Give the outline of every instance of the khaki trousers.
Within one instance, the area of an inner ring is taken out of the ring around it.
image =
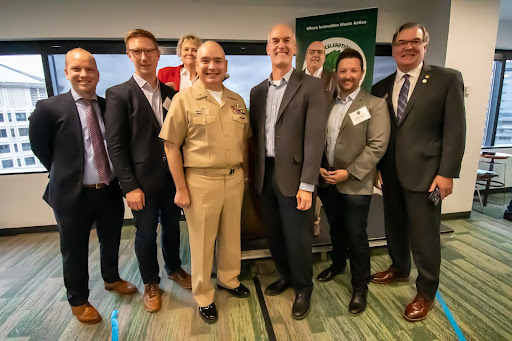
[[[199,307],[207,306],[214,301],[214,289],[211,283],[211,276],[215,244],[217,239],[216,251],[217,261],[217,284],[230,289],[237,288],[240,284],[237,277],[240,273],[241,263],[241,240],[240,233],[241,211],[244,188],[244,174],[242,169],[238,168],[234,174],[224,175],[210,175],[206,170],[203,175],[190,170],[186,170],[186,180],[191,201],[191,205],[184,210],[188,226],[191,252],[191,261],[192,293]]]

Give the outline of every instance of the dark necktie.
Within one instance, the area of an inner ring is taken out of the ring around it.
[[[86,113],[89,135],[93,149],[94,155],[94,159],[95,163],[98,173],[100,183],[109,184],[112,176],[112,172],[110,168],[109,162],[105,147],[101,130],[99,124],[98,118],[92,105],[92,100],[82,99],[82,100],[86,105]]]
[[[397,108],[397,117],[398,125],[400,125],[404,117],[405,110],[407,105],[410,85],[409,76],[411,75],[406,74],[402,77],[404,78],[404,82],[401,88],[398,99]]]

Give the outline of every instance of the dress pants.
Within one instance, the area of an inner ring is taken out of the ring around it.
[[[330,232],[333,248],[331,254],[333,265],[344,268],[346,263],[347,249],[348,248],[353,287],[361,287],[365,289],[370,280],[370,253],[366,229],[371,200],[371,195],[353,195],[340,193],[334,185],[329,185],[326,187],[319,188],[319,195],[322,201],[330,227]]]
[[[102,277],[105,282],[112,283],[120,279],[118,271],[118,256],[124,213],[124,205],[120,188],[116,183],[100,189],[83,188],[79,205],[72,210],[54,210],[60,236],[60,245],[62,257],[64,283],[67,290],[67,297],[71,306],[79,306],[85,304],[88,300],[89,293],[88,284],[89,277],[88,273],[89,239],[91,227],[95,223],[100,246],[100,260]]]
[[[169,275],[181,267],[181,261],[179,256],[180,246],[180,230],[179,223],[181,215],[181,210],[178,206],[174,204],[175,190],[174,185],[167,189],[163,189],[161,193],[149,194],[145,193],[145,205],[143,209],[139,211],[132,210],[136,229],[135,244],[135,252],[138,260],[139,268],[144,284],[157,284],[160,282],[159,271],[159,266],[157,258],[157,228],[159,220],[161,225],[161,245],[164,261],[164,267]]]
[[[216,243],[217,271],[217,283],[225,288],[234,289],[240,285],[237,278],[240,273],[241,265],[241,211],[244,189],[244,173],[241,167],[232,174],[220,175],[210,174],[207,169],[201,174],[190,169],[186,169],[186,181],[190,197],[190,206],[184,210],[188,225],[191,253],[191,265],[192,293],[199,307],[204,307],[214,302],[214,289],[211,283],[211,277],[215,245]]]
[[[419,274],[416,283],[417,291],[428,299],[433,300],[439,284],[441,256],[440,245],[440,225],[441,205],[435,206],[428,200],[429,192],[414,192],[404,189],[399,182],[396,174],[383,174],[383,192],[385,223],[385,227],[388,249],[392,262],[391,268],[396,271],[409,274],[411,266],[411,251]]]
[[[296,292],[303,291],[311,292],[313,288],[312,277],[312,240],[313,208],[303,212],[297,209],[297,200],[295,196],[289,197],[282,195],[278,187],[275,171],[274,158],[267,157],[265,161],[265,172],[263,188],[260,197],[260,204],[270,250],[274,261],[281,277],[294,288]]]

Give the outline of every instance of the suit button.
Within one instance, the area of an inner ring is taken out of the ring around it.
[[[164,155],[163,160],[164,161],[168,160],[167,159]]]

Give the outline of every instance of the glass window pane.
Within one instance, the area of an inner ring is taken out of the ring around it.
[[[27,141],[28,131],[28,121],[29,115],[34,111],[36,100],[47,98],[46,85],[42,63],[41,55],[16,55],[0,56],[0,107],[3,113],[2,118],[2,127],[11,132],[10,136],[7,136],[10,145],[16,145],[23,141]],[[14,148],[9,148],[9,153],[2,154],[3,157],[7,156],[12,159],[2,160],[2,169],[0,169],[0,174],[25,172],[27,171],[23,163],[14,162],[16,149]],[[33,155],[29,147],[28,151],[23,147],[25,157],[34,157],[34,163],[30,168],[30,172],[37,171],[45,171],[45,169]]]
[[[4,144],[0,145],[0,153],[4,154],[5,153],[10,153],[10,145],[8,144]]]
[[[25,160],[25,164],[28,166],[31,165],[35,165],[35,157],[25,157],[24,160]]]
[[[0,129],[0,138],[6,138],[7,136],[7,130],[5,129]]]
[[[506,62],[500,103],[498,117],[494,146],[512,145],[512,60],[507,60]]]
[[[31,151],[31,146],[29,142],[25,142],[23,143],[22,144],[22,150],[25,151]]]
[[[374,63],[373,85],[379,81],[385,78],[396,71],[397,67],[396,66],[396,62],[392,56],[375,56]]]
[[[4,114],[2,113],[0,113],[0,122],[4,122]]]

